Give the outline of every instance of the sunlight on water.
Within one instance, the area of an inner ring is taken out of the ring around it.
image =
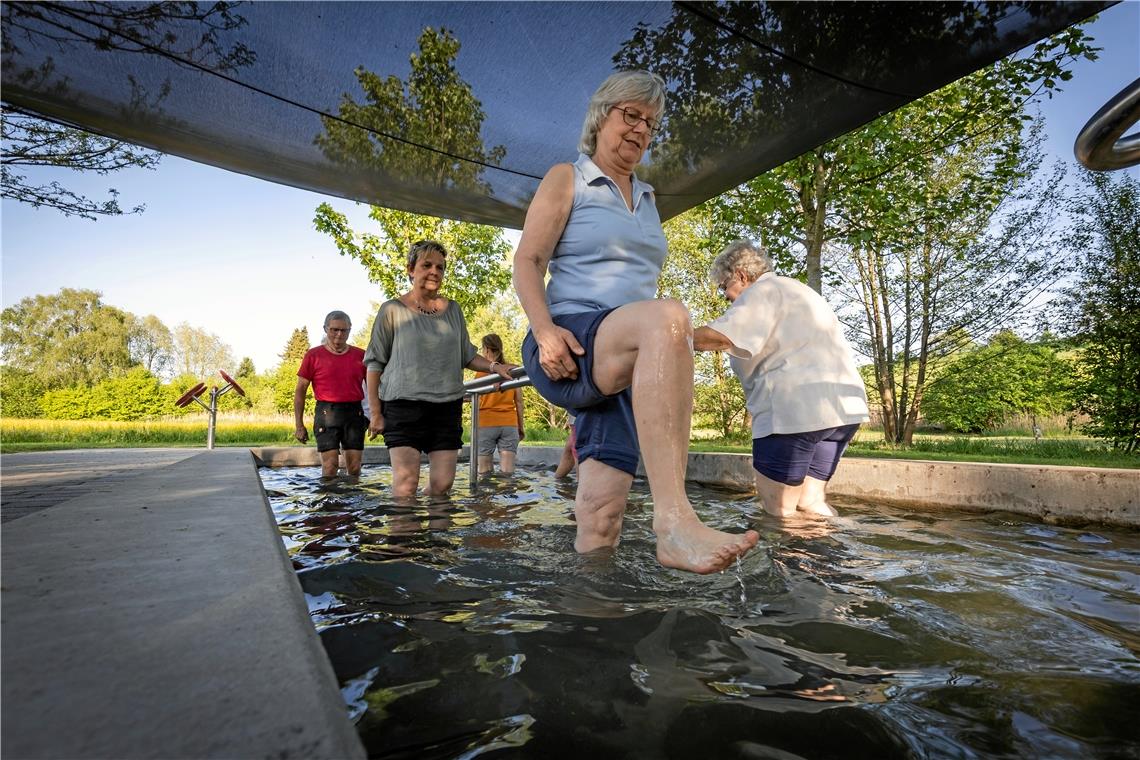
[[[450,500],[392,504],[388,467],[367,468],[359,484],[321,484],[317,468],[260,471],[269,499],[353,720],[373,757],[457,758],[478,756],[559,757],[1138,757],[1140,752],[1140,570],[1140,533],[1124,531],[1066,529],[1000,513],[920,512],[838,503],[838,519],[781,522],[762,516],[748,496],[692,486],[689,495],[706,523],[735,532],[749,525],[762,532],[759,548],[722,574],[701,577],[661,568],[655,560],[648,489],[637,480],[617,552],[579,557],[573,550],[572,485],[535,470],[488,478],[477,497],[460,488]]]

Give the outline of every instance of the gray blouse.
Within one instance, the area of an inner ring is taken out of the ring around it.
[[[463,368],[477,355],[477,349],[470,341],[464,317],[458,303],[450,300],[445,310],[435,314],[422,314],[397,300],[389,300],[382,305],[374,321],[364,360],[367,370],[381,372],[380,399],[386,401],[401,399],[434,402],[453,401],[462,397]]]

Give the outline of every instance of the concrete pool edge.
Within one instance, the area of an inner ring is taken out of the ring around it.
[[[200,453],[173,464],[143,471],[103,492],[95,492],[6,523],[3,530],[3,755],[15,757],[364,757],[363,748],[347,716],[334,674],[317,635],[247,448]]]
[[[980,511],[1001,511],[1027,515],[1052,523],[1092,523],[1140,529],[1140,470],[1127,469],[885,459],[845,456],[830,485],[830,494],[872,502],[927,509],[953,508]],[[687,479],[696,483],[752,492],[753,476],[750,454],[689,452]],[[261,464],[272,467],[319,465],[319,457],[313,447],[263,447],[250,450]],[[562,447],[521,446],[516,460],[522,465],[554,467]],[[387,451],[381,447],[366,447],[364,455],[365,464],[387,464]],[[456,481],[458,489],[466,486],[466,472],[462,467]],[[460,456],[465,459],[468,451],[465,446]]]

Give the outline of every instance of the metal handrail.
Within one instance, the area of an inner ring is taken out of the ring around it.
[[[1074,152],[1078,161],[1090,170],[1104,171],[1126,168],[1140,164],[1140,132],[1126,136],[1122,136],[1126,130],[1140,121],[1140,77],[1128,85],[1096,112],[1079,133],[1074,144]]]
[[[470,490],[474,493],[478,490],[478,466],[477,461],[479,418],[479,410],[478,397],[487,393],[496,392],[527,386],[532,384],[526,373],[525,368],[520,366],[512,369],[510,373],[513,379],[507,380],[494,373],[489,374],[463,383],[465,394],[472,403],[469,467]]]
[[[492,386],[496,383],[501,382],[511,382],[504,379],[496,373],[489,373],[487,375],[463,382],[464,391],[467,392],[487,386]],[[520,366],[512,369],[510,375],[514,378],[521,378],[526,376],[526,371],[524,367]]]

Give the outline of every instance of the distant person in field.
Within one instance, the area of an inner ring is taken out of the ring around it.
[[[419,484],[421,455],[426,453],[429,461],[429,496],[445,495],[454,483],[458,451],[462,446],[463,368],[498,374],[508,380],[515,365],[493,361],[481,356],[469,339],[465,318],[458,304],[441,294],[446,271],[446,249],[438,241],[424,240],[412,244],[407,257],[407,273],[412,286],[405,294],[383,303],[375,319],[365,357],[370,418],[368,429],[372,438],[382,434],[390,454],[393,473],[393,494],[398,497],[415,496]]]
[[[360,475],[365,433],[369,425],[361,406],[364,395],[363,384],[365,379],[364,350],[348,344],[352,322],[344,311],[329,312],[324,321],[325,337],[321,344],[309,350],[305,355],[300,366],[294,396],[295,438],[304,444],[308,439],[308,432],[304,424],[304,409],[307,392],[311,383],[316,401],[314,420],[314,435],[321,457],[323,477],[330,478],[337,475],[340,450],[344,451],[345,464],[348,475],[355,477]]]
[[[478,395],[479,412],[478,469],[481,474],[492,470],[494,453],[498,451],[501,472],[508,474],[513,473],[519,443],[525,436],[522,388],[516,388],[503,391],[492,391]],[[493,332],[481,338],[481,355],[495,366],[505,363],[502,338]],[[487,376],[487,372],[476,372],[476,377]]]
[[[860,424],[869,419],[864,385],[838,320],[827,302],[816,292],[796,279],[775,275],[768,253],[745,239],[728,245],[711,264],[710,277],[731,306],[722,317],[694,331],[694,348],[699,351],[726,350],[732,367],[744,389],[747,409],[752,416],[753,458],[758,495],[769,514],[788,517],[798,511],[820,515],[836,515],[825,499],[826,486]]]

